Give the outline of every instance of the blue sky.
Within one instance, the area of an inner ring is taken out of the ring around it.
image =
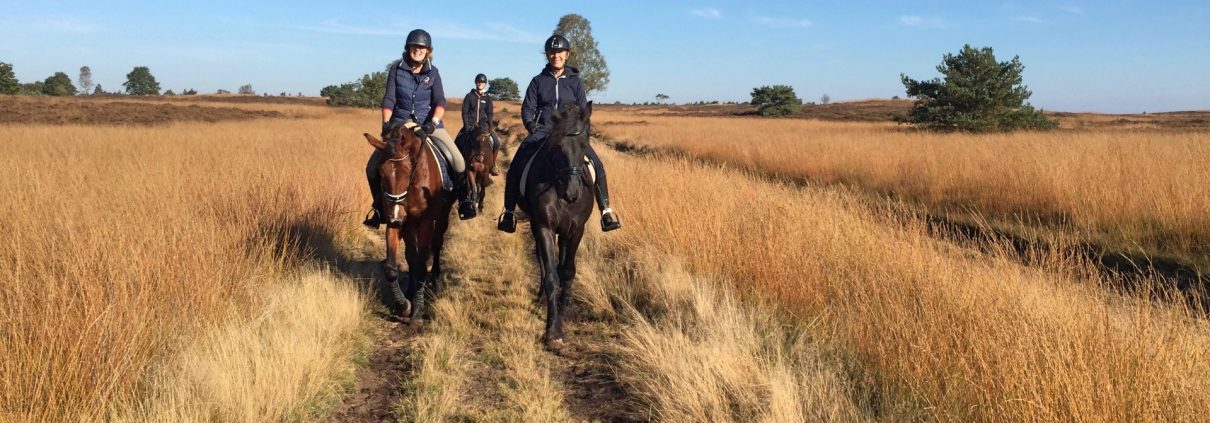
[[[608,91],[594,96],[596,101],[647,101],[664,92],[675,102],[722,100],[747,101],[753,87],[772,84],[790,84],[804,101],[817,101],[824,93],[836,101],[904,95],[899,73],[918,79],[932,78],[943,54],[955,52],[965,44],[993,47],[1000,61],[1018,54],[1025,65],[1024,82],[1034,93],[1030,103],[1049,110],[1127,113],[1210,109],[1210,3],[1206,1],[1044,1],[988,2],[935,1],[723,2],[671,1],[547,2],[543,1],[405,2],[212,1],[208,2],[81,2],[0,0],[0,61],[12,63],[20,81],[40,80],[60,70],[75,78],[81,65],[91,66],[95,80],[111,91],[118,90],[133,66],[148,66],[165,89],[232,90],[249,83],[259,92],[317,94],[322,86],[349,81],[380,68],[400,55],[406,33],[419,26],[434,34],[436,64],[442,71],[448,96],[459,97],[470,89],[475,73],[512,78],[523,86],[542,68],[541,43],[562,15],[575,12],[588,18],[612,73]]]

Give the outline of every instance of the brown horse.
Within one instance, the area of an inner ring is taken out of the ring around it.
[[[467,163],[467,189],[471,192],[469,197],[481,213],[484,209],[483,200],[486,188],[492,184],[491,172],[495,165],[498,152],[493,146],[493,139],[495,135],[489,123],[481,122],[478,126],[462,137],[458,145]]]
[[[576,254],[584,233],[584,224],[591,214],[595,197],[595,185],[588,179],[584,160],[589,141],[589,120],[592,110],[591,102],[583,111],[576,103],[565,103],[556,110],[550,134],[533,158],[519,203],[520,208],[530,216],[537,258],[540,262],[541,280],[539,299],[547,304],[547,316],[543,342],[552,350],[559,350],[564,343],[562,327],[563,313],[568,305],[572,283],[576,275]]]
[[[385,273],[387,282],[398,306],[397,312],[408,319],[420,318],[427,298],[440,293],[441,253],[454,199],[452,194],[443,190],[441,174],[436,159],[421,138],[423,133],[414,122],[390,125],[383,132],[383,141],[367,133],[363,134],[371,145],[385,153],[388,157],[379,168],[383,193],[381,210],[387,223]],[[408,267],[406,293],[400,289],[398,255],[400,239],[405,240],[405,254]],[[427,265],[431,257],[432,263],[431,271]]]

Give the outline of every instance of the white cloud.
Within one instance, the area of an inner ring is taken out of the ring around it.
[[[383,26],[357,26],[345,24],[335,20],[326,20],[317,25],[286,25],[285,27],[317,32],[337,34],[400,37],[406,36],[410,31],[418,27],[424,28],[436,38],[511,42],[524,43],[541,43],[545,38],[509,25],[497,23],[487,23],[480,27],[471,26],[454,22],[433,22],[422,25],[404,22]]]
[[[750,18],[752,22],[765,26],[775,28],[806,28],[812,26],[813,24],[810,20],[806,19],[782,18],[777,18],[758,16]]]
[[[1014,20],[1031,23],[1038,24],[1048,24],[1052,22],[1046,19],[1035,16],[1018,16],[1014,18]]]
[[[917,15],[905,15],[899,17],[898,20],[902,26],[917,28],[944,28],[946,23],[939,18],[933,17],[925,17]]]
[[[1066,12],[1077,15],[1084,15],[1085,13],[1081,7],[1072,5],[1066,5],[1059,8]]]
[[[696,9],[691,11],[692,14],[699,17],[710,19],[718,19],[722,17],[722,12],[715,8],[705,8],[703,9]]]

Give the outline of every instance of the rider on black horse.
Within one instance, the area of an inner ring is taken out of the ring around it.
[[[410,32],[406,39],[405,51],[402,58],[392,63],[387,72],[388,80],[382,103],[382,118],[384,131],[392,122],[411,120],[421,124],[424,132],[439,143],[439,147],[449,153],[455,189],[460,198],[459,216],[463,219],[473,218],[477,213],[472,201],[468,201],[469,191],[466,187],[465,161],[453,140],[444,128],[443,118],[446,102],[440,72],[431,62],[432,42],[430,35],[421,28]],[[367,164],[366,172],[374,202],[373,209],[362,223],[375,229],[384,222],[382,210],[382,196],[378,170],[386,156],[381,150],[375,150]]]
[[[462,115],[463,125],[459,136],[470,136],[481,122],[485,122],[490,126],[494,126],[493,113],[493,103],[490,95],[486,92],[487,84],[487,77],[481,73],[475,76],[475,87],[464,98],[462,109]],[[500,145],[499,141],[493,131],[492,136],[492,146],[493,152],[499,149]],[[489,173],[494,176],[499,174],[494,165]]]
[[[587,100],[578,69],[565,65],[572,49],[569,40],[556,33],[545,41],[545,51],[548,63],[542,71],[532,79],[527,89],[522,106],[522,120],[530,135],[522,142],[514,156],[506,177],[505,204],[497,226],[499,230],[510,233],[515,232],[516,226],[514,212],[518,199],[521,174],[527,162],[543,143],[549,134],[555,107],[561,102],[576,102],[583,108],[587,108]],[[602,230],[607,232],[620,228],[621,224],[616,215],[610,207],[606,177],[602,162],[590,145],[587,152],[596,172],[597,202],[600,210]]]

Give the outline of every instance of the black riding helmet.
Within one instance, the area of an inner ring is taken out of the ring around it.
[[[554,34],[545,41],[545,52],[555,51],[564,50],[570,51],[572,49],[569,41],[563,36],[559,34]]]
[[[405,46],[417,46],[429,48],[432,48],[431,35],[423,29],[415,29],[407,35]]]
[[[487,79],[485,74],[480,73],[476,75],[475,79],[475,83],[487,83]]]

